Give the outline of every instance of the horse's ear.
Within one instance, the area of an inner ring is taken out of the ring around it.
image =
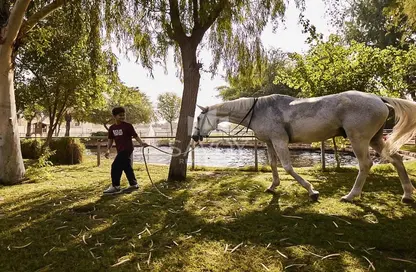
[[[203,107],[199,105],[197,105],[201,110],[203,112],[207,112],[208,108],[209,107]]]

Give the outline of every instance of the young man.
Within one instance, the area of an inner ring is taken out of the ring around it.
[[[134,147],[133,146],[132,138],[134,138],[144,147],[148,146],[137,134],[132,124],[125,122],[125,109],[122,107],[117,107],[112,110],[112,114],[115,120],[115,124],[111,125],[108,132],[108,141],[107,150],[105,154],[105,158],[109,158],[110,150],[113,144],[113,140],[116,143],[117,155],[112,164],[111,173],[112,185],[102,193],[107,194],[128,193],[138,189],[139,188],[132,166],[132,155]],[[120,181],[123,170],[126,175],[130,186],[123,190],[120,187]]]

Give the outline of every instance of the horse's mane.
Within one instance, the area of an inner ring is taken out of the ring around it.
[[[222,113],[237,112],[244,112],[248,111],[252,107],[254,99],[255,98],[239,98],[239,99],[228,101],[214,105],[209,107],[209,110],[217,110],[217,115],[218,113]]]

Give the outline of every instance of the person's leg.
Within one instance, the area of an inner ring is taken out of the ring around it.
[[[123,165],[122,160],[123,162],[123,156],[119,154],[118,153],[112,164],[111,169],[111,174],[112,184],[108,189],[104,190],[103,194],[116,194],[121,192],[120,185],[120,181],[123,169]]]
[[[126,152],[125,155],[125,160],[126,160],[123,166],[125,167],[123,169],[129,182],[130,186],[136,186],[137,184],[137,180],[134,173],[133,167],[133,156],[132,152],[130,153]]]
[[[122,151],[121,153],[118,153],[113,162],[111,168],[111,173],[112,185],[115,187],[119,187],[120,185],[120,181],[122,173],[124,166],[125,156]]]

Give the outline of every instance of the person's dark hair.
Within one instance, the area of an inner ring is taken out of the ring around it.
[[[116,107],[112,109],[112,115],[115,116],[121,113],[125,113],[125,108],[123,107]]]

